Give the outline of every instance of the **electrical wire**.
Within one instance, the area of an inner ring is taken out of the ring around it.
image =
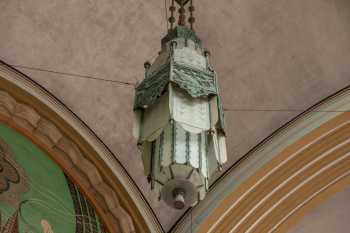
[[[304,109],[258,109],[250,108],[252,109],[234,108],[232,109],[224,108],[224,111],[227,112],[303,112],[306,110]],[[350,112],[350,110],[311,110],[307,112],[311,112],[328,113],[345,113]]]
[[[65,72],[61,72],[47,69],[18,65],[10,64],[12,66],[16,68],[19,68],[32,70],[57,74],[67,77],[73,77],[98,81],[108,82],[123,86],[134,87],[138,84],[135,83],[122,81],[109,79],[100,78],[95,76],[77,74]],[[306,110],[304,109],[287,109],[279,108],[273,109],[251,108],[224,108],[225,113],[226,112],[284,112],[288,113],[288,112],[292,113],[294,112],[298,113],[303,112]],[[350,112],[350,109],[346,110],[311,110],[307,112],[330,113],[346,113]],[[165,5],[166,3],[167,0],[165,0]]]
[[[62,75],[68,77],[72,77],[88,79],[92,80],[101,81],[107,82],[114,83],[125,86],[130,86],[135,87],[136,85],[136,83],[120,81],[118,80],[106,79],[88,75],[84,75],[71,73],[65,72],[61,72],[47,69],[32,67],[27,66],[10,64],[10,66],[12,66],[16,68],[19,68],[32,70],[44,72],[57,74]]]

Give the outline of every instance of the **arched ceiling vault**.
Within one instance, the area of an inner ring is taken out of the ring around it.
[[[73,1],[51,0],[22,1],[18,0],[0,0],[0,59],[15,67],[39,83],[67,106],[92,129],[118,159],[138,186],[156,214],[166,232],[181,218],[184,212],[175,211],[169,208],[152,193],[143,172],[140,156],[137,151],[131,129],[133,125],[132,110],[134,90],[133,85],[144,77],[143,63],[155,57],[160,47],[160,39],[166,32],[164,1],[154,0],[105,0],[97,1],[77,0]],[[206,0],[197,0],[196,5],[196,21],[195,28],[204,45],[211,51],[213,64],[218,74],[226,113],[229,162],[222,172],[213,177],[213,182],[261,141],[284,124],[315,103],[350,84],[349,80],[350,72],[349,62],[350,58],[350,0],[295,0],[291,1],[271,0],[222,0],[218,1]],[[279,135],[279,142],[289,139]],[[238,185],[242,179],[234,178]],[[265,156],[258,156],[262,161]],[[301,133],[295,132],[295,137]]]
[[[193,210],[194,224],[190,224],[188,215],[174,228],[174,232],[186,232],[189,226],[194,226],[197,232],[284,232],[304,216],[306,212],[316,206],[328,197],[350,185],[350,114],[347,110],[350,106],[350,88],[346,88],[315,106],[282,128],[252,151],[239,163],[228,171],[213,187],[207,199]],[[161,227],[138,191],[122,168],[95,136],[56,100],[33,82],[5,64],[0,65],[0,120],[22,133],[53,156],[52,157],[82,189],[92,201],[110,232],[118,231],[125,232],[162,232]]]
[[[350,114],[348,110],[350,106],[350,88],[347,88],[314,107],[307,112],[285,126],[256,148],[226,174],[212,189],[207,199],[192,211],[195,231],[204,233],[219,232],[228,232],[232,233],[239,232],[284,232],[297,222],[311,209],[334,194],[350,186]],[[186,232],[191,226],[188,215],[174,230],[174,232]]]

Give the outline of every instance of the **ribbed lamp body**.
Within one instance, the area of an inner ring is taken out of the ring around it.
[[[184,27],[177,27],[162,40],[162,50],[154,62],[146,70],[145,79],[136,89],[135,104],[134,108],[136,119],[135,135],[138,140],[138,145],[141,152],[145,173],[148,178],[152,188],[166,203],[175,208],[182,208],[192,206],[204,198],[208,188],[208,178],[227,161],[224,125],[224,120],[216,74],[211,67],[199,40],[192,31]]]

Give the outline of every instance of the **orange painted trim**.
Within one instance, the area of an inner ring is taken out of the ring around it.
[[[328,188],[327,189],[316,196],[301,208],[299,209],[285,221],[282,225],[277,228],[276,233],[285,233],[295,225],[299,223],[305,216],[308,213],[327,201],[338,193],[350,187],[350,176],[347,176]]]
[[[318,138],[322,135],[330,131],[350,119],[350,113],[346,112],[330,120],[322,125],[318,128],[309,133],[291,145],[286,148],[281,152],[267,164],[257,171],[254,175],[249,178],[244,182],[235,190],[222,201],[212,212],[206,220],[199,226],[198,232],[202,233],[206,233],[208,230],[233,203],[244,193],[258,181],[260,177],[264,176],[275,167],[279,164],[285,160],[295,152],[314,140]],[[239,170],[239,166],[235,168]]]
[[[137,206],[131,195],[118,178],[115,178],[115,174],[102,158],[98,156],[98,153],[93,146],[88,143],[78,132],[59,115],[53,110],[30,93],[24,90],[20,87],[9,81],[0,77],[0,90],[7,92],[19,102],[26,105],[30,106],[42,116],[47,119],[48,119],[70,140],[75,143],[88,160],[94,164],[106,183],[117,195],[120,205],[132,219],[136,232],[150,232],[149,227],[146,222],[148,220],[154,221],[154,226],[157,226],[162,229],[153,212],[147,212],[148,217],[145,217],[141,212]],[[144,202],[145,206],[149,206],[147,202],[140,192],[140,202]],[[9,68],[14,74],[10,75],[22,76],[22,74],[19,75],[16,70]],[[135,189],[137,190],[136,184],[131,182],[134,187],[135,184]],[[50,97],[50,92],[46,94]]]
[[[306,200],[315,193],[321,190],[325,187],[327,187],[327,185],[343,175],[348,173],[350,170],[350,158],[348,157],[347,159],[327,170],[319,176],[314,179],[302,188],[293,194],[285,200],[276,208],[265,217],[251,232],[254,233],[267,232],[275,226],[281,220],[289,213],[300,204]],[[250,225],[243,225],[235,232],[244,232]],[[254,218],[251,219],[255,222]]]
[[[294,158],[274,172],[273,174],[262,182],[251,192],[242,199],[236,206],[215,229],[214,232],[228,232],[234,227],[236,227],[235,232],[245,232],[262,216],[276,203],[294,188],[303,182],[307,178],[315,174],[338,158],[347,154],[350,150],[350,143],[346,144],[329,154],[325,157],[295,176],[277,191],[271,192],[276,187],[295,174],[306,164],[315,160],[325,152],[333,148],[340,143],[344,142],[350,136],[350,123],[337,130],[333,135],[326,137],[323,141],[316,144]],[[267,232],[264,228],[265,220],[268,219],[268,224],[276,222],[278,218],[287,214],[285,211],[292,206],[295,201],[302,201],[308,198],[302,195],[309,189],[319,186],[323,187],[327,185],[327,180],[333,180],[337,175],[333,174],[327,176],[325,173],[334,168],[332,166],[296,191],[301,193],[295,197],[294,193],[281,203],[266,216],[258,222],[258,226],[259,232]],[[266,197],[269,197],[259,204],[259,208],[255,209],[250,215],[246,215],[251,210],[256,207],[259,202]],[[341,163],[333,166],[342,167],[349,159],[349,157]],[[246,217],[244,221],[237,225],[240,220],[244,217]],[[316,184],[313,180],[319,180]],[[346,169],[350,169],[349,165]],[[274,215],[277,210],[278,213]]]
[[[67,168],[62,160],[59,159],[60,156],[55,154],[53,150],[40,141],[31,133],[29,131],[19,127],[9,118],[2,115],[0,115],[0,122],[5,124],[12,129],[21,134],[31,141],[34,144],[49,155],[49,156],[64,172],[73,182],[73,183],[77,185],[86,198],[89,200],[96,211],[100,219],[102,224],[106,229],[110,233],[114,233],[116,229],[113,228],[113,224],[110,223],[106,214],[103,210],[99,205],[98,201],[93,194],[89,192],[88,188],[84,187],[84,185],[80,183],[77,177],[73,175],[71,169]]]

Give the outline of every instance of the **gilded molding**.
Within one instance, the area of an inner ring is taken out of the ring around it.
[[[122,232],[129,233],[135,232],[134,224],[130,216],[120,205],[117,195],[113,189],[104,181],[95,165],[88,160],[80,150],[78,146],[67,137],[49,120],[42,116],[34,109],[30,106],[20,103],[8,93],[4,91],[0,91],[0,115],[4,116],[17,126],[24,129],[29,132],[48,148],[52,149],[57,157],[58,156],[65,161],[65,169],[69,168],[69,173],[86,189],[100,197],[100,203],[110,222],[119,224],[115,224],[116,229],[120,228]]]
[[[225,173],[212,187],[205,200],[193,209],[192,213],[192,217],[187,213],[177,225],[172,230],[173,233],[189,232],[192,225],[195,232],[200,229],[204,232],[208,232],[212,220],[217,221],[223,217],[222,213],[218,214],[214,216],[213,213],[219,210],[225,199],[229,196],[239,192],[244,189],[245,185],[251,177],[261,177],[260,170],[264,167],[269,165],[272,161],[276,160],[281,153],[286,150],[299,141],[309,137],[311,133],[320,129],[322,125],[326,125],[333,120],[342,117],[349,119],[350,99],[350,86],[327,98],[303,113],[281,128],[248,153],[245,158]],[[193,224],[189,224],[191,218],[193,219]]]
[[[85,125],[61,103],[42,88],[27,77],[7,65],[0,62],[0,116],[18,128],[30,133],[33,138],[49,149],[59,161],[62,168],[75,172],[71,175],[82,188],[94,198],[103,211],[109,223],[114,226],[112,232],[151,232],[159,233],[163,231],[157,219],[141,193],[117,159]],[[95,155],[93,162],[90,157]],[[103,169],[103,175],[101,170],[105,166],[107,170]],[[97,160],[98,166],[94,165]],[[69,137],[74,138],[73,142]]]

